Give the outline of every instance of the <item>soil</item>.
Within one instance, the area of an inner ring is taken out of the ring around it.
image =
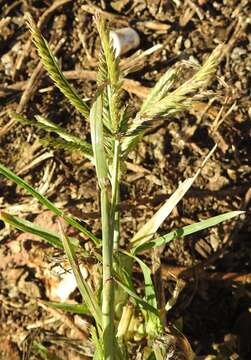
[[[163,46],[142,60],[133,73],[126,76],[135,82],[127,82],[128,100],[137,109],[146,90],[152,86],[168,67],[182,63],[186,70],[179,81],[192,74],[194,70],[186,65],[188,61],[202,62],[218,44],[225,43],[226,47],[221,62],[204,98],[195,103],[189,111],[156,124],[148,133],[128,161],[128,172],[123,180],[121,206],[123,210],[122,227],[124,243],[154,213],[183,179],[194,174],[203,159],[216,142],[218,147],[192,188],[163,225],[159,233],[231,210],[246,210],[246,214],[235,220],[186,238],[176,240],[162,251],[162,270],[168,297],[172,293],[175,279],[170,273],[184,277],[185,287],[168,315],[170,323],[183,324],[182,329],[196,354],[207,359],[251,359],[251,297],[250,186],[250,148],[251,122],[250,75],[251,65],[250,4],[248,0],[191,0],[129,0],[99,1],[63,0],[56,2],[45,0],[12,1],[0,0],[0,110],[1,118],[0,141],[0,161],[44,193],[60,207],[84,220],[96,234],[100,234],[98,193],[93,166],[79,155],[49,146],[44,148],[39,141],[45,134],[29,127],[11,123],[6,110],[17,109],[31,118],[36,114],[43,114],[69,131],[89,140],[89,127],[58,90],[39,66],[39,60],[25,23],[24,12],[29,11],[39,24],[44,35],[57,52],[57,56],[64,71],[74,70],[76,75],[71,81],[83,97],[91,99],[96,88],[90,71],[97,69],[99,42],[93,19],[94,11],[101,10],[113,29],[129,26],[139,32],[141,52],[157,44]],[[86,329],[84,318],[78,315],[73,316],[50,310],[40,300],[54,300],[53,290],[58,283],[55,267],[64,266],[64,256],[43,243],[36,237],[13,230],[1,223],[0,254],[0,359],[41,359],[48,358],[85,359],[87,350],[82,345]],[[54,217],[23,191],[1,176],[0,189],[0,208],[52,229],[56,227]],[[80,300],[78,292],[74,289],[69,301]],[[137,50],[133,50],[120,59],[125,62]],[[87,276],[91,265],[86,265]],[[33,75],[35,82],[28,83]]]

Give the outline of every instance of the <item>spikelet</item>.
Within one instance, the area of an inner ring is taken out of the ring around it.
[[[52,53],[47,42],[40,32],[34,21],[31,16],[27,13],[27,24],[30,30],[33,40],[43,64],[52,80],[53,80],[62,93],[67,97],[70,102],[85,118],[89,118],[89,109],[86,103],[81,98],[78,94],[76,90],[72,87],[66,79],[62,72],[56,59]]]
[[[124,139],[122,145],[122,152],[124,156],[137,145],[143,136],[145,131],[151,124],[153,120],[162,117],[169,117],[169,116],[180,112],[190,107],[194,99],[194,94],[204,88],[215,71],[215,69],[220,59],[222,48],[222,46],[218,46],[212,53],[194,76],[172,92],[168,92],[175,78],[175,74],[170,70],[162,77],[152,90],[146,100],[143,104],[141,109],[130,126]]]
[[[28,119],[22,115],[19,114],[12,111],[10,111],[9,114],[11,118],[18,122],[26,125],[30,125],[43,130],[50,134],[56,134],[60,137],[56,139],[52,137],[48,137],[46,141],[42,142],[45,144],[50,144],[57,147],[64,148],[71,151],[76,150],[81,151],[81,153],[91,160],[93,156],[92,149],[91,145],[87,142],[63,130],[60,126],[55,124],[51,121],[39,115],[35,116],[36,120],[32,120]]]
[[[107,89],[104,93],[104,105],[109,111],[107,110],[109,114],[110,118],[110,124],[109,128],[113,133],[117,133],[119,128],[120,116],[121,105],[120,101],[122,89],[122,83],[120,70],[119,65],[119,59],[116,55],[110,40],[109,36],[109,32],[107,28],[105,20],[98,15],[96,15],[96,22],[98,31],[100,36],[102,48],[102,52],[101,57],[99,68],[98,81],[102,81],[107,83]],[[107,124],[106,118],[103,119]]]
[[[80,145],[78,145],[72,142],[63,140],[63,139],[58,138],[54,138],[51,136],[47,136],[41,139],[40,138],[40,143],[45,146],[51,146],[57,149],[60,149],[71,152],[78,152],[82,154],[86,150]],[[91,156],[87,157],[91,160],[92,159]]]

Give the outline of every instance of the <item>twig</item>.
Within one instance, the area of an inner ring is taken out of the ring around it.
[[[20,113],[22,112],[28,102],[31,97],[34,90],[35,81],[38,79],[41,74],[43,70],[43,66],[41,61],[40,61],[34,70],[26,85],[25,91],[23,93],[20,100],[19,104],[17,108],[17,112]],[[14,122],[15,124],[15,119]]]
[[[33,168],[37,166],[42,162],[53,157],[53,153],[51,152],[46,152],[36,157],[27,165],[23,167],[18,171],[15,173],[18,175],[23,175]]]
[[[101,9],[97,6],[91,3],[93,2],[89,1],[88,0],[88,5],[82,5],[81,9],[86,12],[91,13],[89,14],[95,15],[96,13],[100,13],[103,17],[108,19],[111,21],[115,21],[123,25],[128,25],[128,21],[126,17],[123,16],[110,13]]]
[[[7,18],[2,18],[0,21],[0,29],[3,27],[7,26],[10,22],[11,21],[11,17],[5,17]]]
[[[211,281],[222,282],[226,284],[233,283],[251,283],[251,273],[244,274],[233,272],[212,272],[206,271],[202,268],[197,267],[193,267],[189,268],[177,266],[170,266],[162,263],[162,273],[164,278],[169,278],[173,275],[178,278],[186,280],[194,276],[195,273],[199,278],[207,281]]]
[[[234,46],[240,35],[245,29],[247,27],[248,23],[247,19],[242,19],[244,18],[240,17],[237,22],[234,32],[232,36],[228,42],[223,48],[221,56],[221,60],[229,54]]]
[[[203,20],[204,16],[202,12],[202,9],[197,6],[192,0],[186,0],[187,3],[191,8],[192,9],[196,12],[200,20]]]
[[[22,0],[18,0],[16,1],[15,1],[10,5],[3,11],[3,16],[7,16],[13,9],[22,3]]]
[[[124,81],[123,88],[129,92],[130,92],[136,95],[141,98],[145,98],[148,94],[150,89],[141,85],[140,82],[130,79],[124,79]],[[64,71],[63,73],[67,80],[72,80],[76,79],[81,80],[86,80],[95,81],[96,79],[96,73],[95,71],[87,70],[72,70],[68,71]],[[9,93],[17,91],[21,91],[25,89],[27,85],[28,80],[24,81],[20,81],[13,84],[7,86],[4,84],[0,84],[0,97],[5,97]]]

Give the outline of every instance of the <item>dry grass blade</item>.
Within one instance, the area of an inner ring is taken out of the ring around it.
[[[149,241],[154,235],[158,229],[179,202],[190,188],[199,174],[202,168],[215,150],[216,146],[215,145],[213,149],[212,149],[204,160],[201,166],[193,177],[187,179],[180,184],[177,189],[165,203],[141,229],[135,234],[131,240],[133,247],[141,245]]]

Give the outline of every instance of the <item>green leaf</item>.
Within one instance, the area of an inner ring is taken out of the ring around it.
[[[95,296],[88,283],[84,280],[78,264],[75,252],[67,236],[64,232],[61,222],[59,220],[59,228],[64,249],[71,267],[77,282],[79,290],[82,296],[84,301],[87,306],[89,311],[94,317],[97,324],[102,327],[101,309],[98,304]]]
[[[148,310],[155,314],[157,316],[159,316],[158,310],[149,304],[144,300],[131,288],[127,285],[115,278],[116,283],[129,295],[135,300],[137,304],[145,310]]]
[[[76,91],[69,83],[66,79],[61,70],[56,59],[52,53],[47,42],[43,36],[41,35],[40,31],[31,17],[29,15],[28,20],[28,25],[30,29],[32,35],[33,41],[38,50],[39,55],[41,58],[43,64],[51,78],[55,83],[60,90],[68,99],[75,108],[82,114],[87,118],[89,117],[89,109],[87,105],[82,98],[78,95]]]
[[[132,254],[122,250],[120,250],[120,252],[130,258],[134,259],[140,266],[143,273],[145,286],[145,300],[152,306],[156,309],[157,309],[157,302],[154,288],[151,277],[151,271],[149,267],[140,259],[136,256]]]
[[[40,357],[45,360],[63,360],[63,359],[59,357],[54,353],[50,353],[46,347],[40,343],[36,341],[33,341],[32,344],[32,352],[36,352],[37,354],[35,355],[39,354]]]
[[[93,360],[103,360],[104,358],[104,352],[100,337],[99,337],[97,333],[97,330],[93,325],[90,330],[91,337],[95,348],[95,352],[93,358]]]
[[[154,352],[151,352],[149,356],[148,358],[147,356],[147,360],[156,360],[156,358],[154,354]]]
[[[92,106],[90,113],[91,137],[96,169],[99,185],[101,189],[105,188],[107,184],[108,174],[108,170],[107,163],[104,146],[104,137],[102,117],[102,108],[103,104],[102,99],[102,94],[99,94],[96,99]]]
[[[75,304],[65,303],[46,301],[42,301],[44,304],[52,308],[61,310],[75,314],[86,314],[90,315],[90,313],[88,307],[84,304]]]
[[[140,253],[148,249],[161,246],[166,244],[171,241],[179,237],[183,237],[216,225],[227,220],[244,213],[243,211],[234,211],[226,213],[198,222],[181,228],[171,232],[154,240],[148,242],[139,246],[134,249],[134,253]]]
[[[0,215],[0,219],[17,229],[21,231],[30,233],[38,236],[50,244],[57,248],[63,248],[63,246],[60,238],[55,232],[51,231],[48,230],[29,221],[25,220],[13,215],[7,213],[1,210]],[[76,239],[71,237],[70,240],[72,245],[76,247],[79,246],[79,241]]]
[[[0,164],[0,173],[17,184],[28,192],[35,198],[43,205],[50,210],[56,215],[58,216],[62,216],[66,222],[74,227],[91,239],[96,244],[94,245],[99,245],[101,241],[97,238],[89,231],[78,222],[75,218],[65,215],[62,210],[58,209],[54,204],[43,195],[41,194],[37,191],[31,186],[18,176],[16,175],[10,170],[4,166],[5,165]]]
[[[162,324],[161,326],[160,316],[157,307],[157,302],[154,285],[153,284],[151,276],[151,271],[149,267],[140,259],[136,256],[127,252],[122,250],[121,252],[129,257],[133,258],[136,262],[137,261],[140,266],[143,273],[144,278],[145,294],[145,300],[149,305],[157,310],[157,314],[156,316],[156,312],[149,311],[148,309],[143,312],[144,316],[145,316],[146,328],[146,332],[154,336],[158,335],[162,330]]]

